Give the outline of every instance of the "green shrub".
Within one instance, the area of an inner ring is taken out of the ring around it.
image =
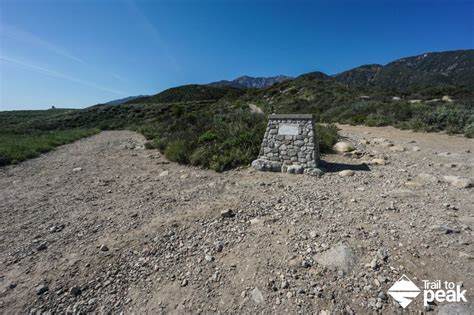
[[[386,126],[390,124],[391,122],[389,118],[385,116],[378,114],[369,114],[365,119],[364,123],[369,126]]]
[[[474,138],[474,123],[472,123],[470,124],[466,126],[465,126],[463,131],[464,135],[468,138]]]
[[[180,163],[188,163],[189,161],[189,156],[191,151],[190,148],[189,143],[188,143],[184,140],[175,140],[167,145],[165,151],[165,155],[169,160]]]
[[[316,124],[316,132],[319,144],[319,148],[320,152],[325,153],[331,152],[332,150],[333,145],[338,142],[339,137],[338,133],[338,129],[335,125],[331,124],[327,125]]]
[[[207,131],[200,135],[198,141],[200,144],[214,141],[218,138],[216,134],[210,131]]]

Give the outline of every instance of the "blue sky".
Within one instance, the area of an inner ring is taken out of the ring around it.
[[[53,105],[57,107],[83,107],[131,95],[152,94],[170,87],[192,83],[204,83],[224,79],[232,79],[241,75],[270,76],[281,74],[296,76],[303,73],[317,70],[333,74],[367,63],[385,63],[398,58],[427,52],[474,48],[474,2],[470,0],[392,1],[335,0],[319,1],[257,1],[177,0],[173,1],[101,0],[0,0],[0,110],[49,108]]]

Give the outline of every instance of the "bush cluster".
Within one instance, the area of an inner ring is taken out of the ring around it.
[[[320,114],[320,121],[328,123],[362,124],[370,126],[384,126],[391,125],[403,129],[411,129],[417,131],[437,132],[444,131],[450,134],[463,134],[467,137],[473,137],[474,113],[474,107],[472,103],[459,103],[455,104],[449,103],[428,103],[412,104],[405,102],[358,101],[348,105],[341,105],[332,107]]]
[[[163,152],[168,159],[175,162],[200,166],[218,171],[223,171],[244,164],[248,164],[258,155],[260,144],[266,125],[266,119],[264,115],[254,114],[242,109],[221,108],[207,111],[191,112],[172,110],[152,122],[141,127],[137,130],[144,134],[146,138],[150,140],[148,147],[156,148]]]

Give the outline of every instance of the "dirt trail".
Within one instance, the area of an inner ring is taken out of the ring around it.
[[[156,151],[143,149],[144,137],[130,131],[108,131],[57,149],[38,158],[0,170],[0,313],[46,312],[98,312],[153,313],[244,312],[285,313],[330,311],[339,313],[398,312],[402,310],[385,292],[404,273],[420,287],[423,279],[462,282],[469,301],[474,300],[474,247],[473,243],[474,207],[473,188],[457,188],[443,180],[444,174],[474,178],[474,140],[445,135],[416,133],[387,128],[341,126],[341,133],[355,144],[360,154],[351,156],[331,155],[323,156],[328,172],[322,177],[276,173],[259,173],[247,168],[220,173],[169,163]],[[339,244],[346,244],[355,262],[347,272],[336,265],[325,267],[320,258]],[[423,311],[422,300],[419,296],[409,307],[409,311]],[[387,165],[361,165],[375,157],[385,158]],[[336,172],[342,169],[354,169],[355,176],[342,177]],[[221,211],[231,209],[235,216],[222,218]],[[440,304],[424,310],[439,310]]]

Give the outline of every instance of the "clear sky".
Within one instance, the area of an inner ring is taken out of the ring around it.
[[[270,76],[281,74],[295,76],[303,73],[317,70],[333,74],[367,63],[385,63],[398,58],[434,51],[469,49],[474,48],[474,0],[468,0],[394,0],[258,1],[177,0],[173,1],[104,0],[0,0],[0,110],[49,108],[53,105],[57,107],[83,107],[131,95],[152,94],[170,87],[192,83],[204,83],[224,79],[233,79],[241,75]]]

